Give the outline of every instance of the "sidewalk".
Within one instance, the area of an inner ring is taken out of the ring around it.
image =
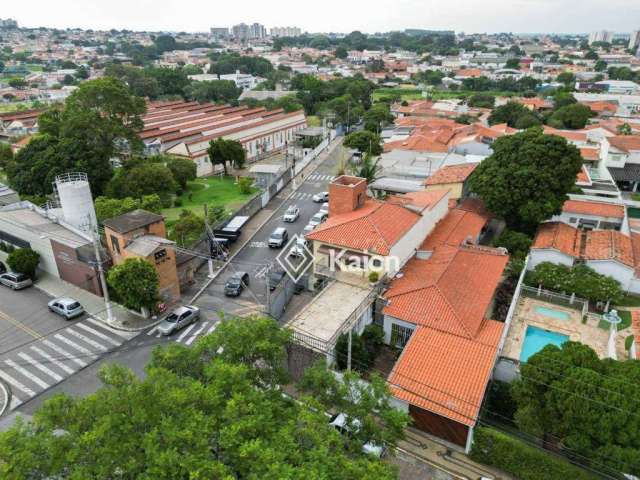
[[[111,327],[117,329],[127,331],[137,331],[142,330],[154,324],[158,321],[151,318],[146,319],[141,316],[130,311],[118,304],[111,302],[112,313],[114,318],[110,324],[107,320],[107,314],[104,299],[74,285],[66,282],[47,273],[40,271],[33,286],[54,297],[68,296],[72,297],[81,303],[87,313]]]

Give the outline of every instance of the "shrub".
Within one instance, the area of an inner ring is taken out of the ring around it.
[[[512,258],[515,257],[524,259],[528,253],[532,243],[532,239],[527,235],[523,233],[508,229],[505,229],[493,242],[495,247],[501,247],[506,248]]]
[[[7,262],[12,271],[28,275],[29,277],[33,278],[40,259],[40,254],[29,248],[20,248],[11,252],[7,258]]]
[[[250,177],[242,177],[238,179],[238,186],[241,193],[246,195],[247,194],[251,193],[252,189],[252,186],[254,182],[254,179]]]
[[[178,198],[175,198],[173,202],[173,206],[176,207],[181,207],[183,204],[182,199]]]
[[[372,366],[383,344],[384,336],[384,331],[380,326],[371,324],[364,328],[362,335],[356,333],[352,333],[352,343],[351,347],[352,369],[357,371],[364,372]],[[342,370],[346,369],[348,357],[348,334],[342,334],[338,339],[335,349],[337,367]]]
[[[528,273],[525,279],[527,284],[531,286],[536,286],[540,285],[544,288],[558,292],[574,293],[578,296],[594,302],[605,302],[610,301],[616,305],[624,296],[620,283],[613,278],[598,273],[586,265],[578,265],[571,267],[564,265],[558,265],[548,262],[542,262],[536,266],[534,270]]]
[[[473,460],[502,470],[521,480],[562,480],[566,479],[579,480],[596,480],[597,477],[571,464],[567,461],[553,456],[549,453],[528,445],[518,439],[492,429],[484,427],[478,427],[475,432],[473,445],[470,456]]]
[[[379,273],[376,271],[370,271],[368,275],[369,282],[374,283],[376,283],[379,279]]]

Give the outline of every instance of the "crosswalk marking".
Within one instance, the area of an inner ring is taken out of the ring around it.
[[[65,351],[51,342],[46,343],[46,345],[55,350],[62,350],[66,356],[75,362],[84,366],[88,364],[80,359],[74,354]],[[86,349],[76,344],[70,340],[63,337],[59,335],[55,335],[54,337],[62,341],[68,345],[83,353],[91,353]]]
[[[156,326],[154,327],[150,330],[147,332],[147,335],[151,336],[152,335],[157,331],[158,327],[159,326]]]
[[[11,394],[10,410],[13,410],[19,407],[23,402],[13,391]]]
[[[105,346],[96,341],[92,340],[71,328],[65,330],[70,334],[90,345],[95,348],[103,351],[107,351],[108,347]]]
[[[122,342],[117,342],[119,341],[114,340],[110,337],[101,333],[94,329],[82,323],[77,323],[75,326],[80,328],[106,341],[117,347],[118,346],[120,346]]]
[[[213,332],[216,328],[219,322],[215,322],[217,323],[214,323],[212,327],[208,330],[206,334],[209,334]]]
[[[55,380],[59,382],[63,380],[63,377],[54,372],[40,363],[35,360],[27,354],[23,352],[19,352],[18,356],[36,368]]]
[[[35,352],[70,375],[76,372],[75,371],[53,357],[43,350],[36,346],[29,347]]]
[[[184,337],[196,326],[196,323],[192,323],[189,327],[186,328],[183,332],[177,339],[178,342],[181,342]]]
[[[82,360],[78,358],[73,354],[68,352],[62,348],[53,343],[48,340],[46,340],[42,343],[51,349],[62,355],[66,358],[76,363],[82,367],[84,367],[88,364]]]
[[[51,386],[28,370],[19,365],[11,359],[8,359],[3,362],[11,367],[22,375],[27,378],[34,383],[45,389]]]
[[[86,321],[101,328],[122,338],[128,339],[132,338],[140,333],[136,331],[130,332],[115,329],[109,326],[104,322],[96,320],[90,317],[86,317]]]
[[[185,342],[186,345],[190,345],[198,336],[204,329],[208,324],[208,321],[204,321],[206,322],[202,322],[202,326],[189,337]]]
[[[15,388],[16,388],[31,397],[36,395],[36,393],[28,387],[24,385],[20,382],[5,372],[0,369],[0,378],[1,378]]]

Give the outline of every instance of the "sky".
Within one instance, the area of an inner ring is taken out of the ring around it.
[[[583,33],[604,29],[624,33],[640,29],[640,0],[399,0],[242,0],[238,2],[213,0],[2,0],[0,18],[15,18],[22,27],[35,27],[118,29],[161,31],[208,31],[209,27],[258,22],[269,28],[276,26],[297,26],[308,32],[349,32],[355,30],[371,33],[411,28],[444,29],[467,33],[488,32],[544,33],[548,32],[569,33]]]

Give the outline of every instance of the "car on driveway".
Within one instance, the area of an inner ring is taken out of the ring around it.
[[[200,315],[200,311],[198,307],[189,305],[187,306],[181,306],[176,308],[158,324],[158,331],[163,335],[167,336],[197,321]]]
[[[312,200],[317,203],[323,203],[328,201],[329,199],[329,192],[327,191],[323,191],[325,192],[320,192],[312,196]]]
[[[0,275],[0,283],[15,290],[18,290],[26,288],[32,285],[33,283],[30,277],[24,274],[20,273],[11,272],[7,272]]]
[[[48,306],[49,310],[69,320],[84,314],[84,309],[78,301],[72,298],[66,297],[59,297],[48,302]]]
[[[292,205],[287,208],[283,217],[284,222],[291,223],[295,222],[298,218],[300,213],[299,209],[296,205]]]
[[[268,243],[269,248],[281,248],[287,243],[288,239],[288,234],[287,230],[283,227],[277,227],[273,232],[269,238]]]
[[[225,295],[231,297],[236,297],[240,295],[245,287],[247,287],[249,283],[249,274],[246,272],[236,272],[229,278],[225,284],[224,291]]]

